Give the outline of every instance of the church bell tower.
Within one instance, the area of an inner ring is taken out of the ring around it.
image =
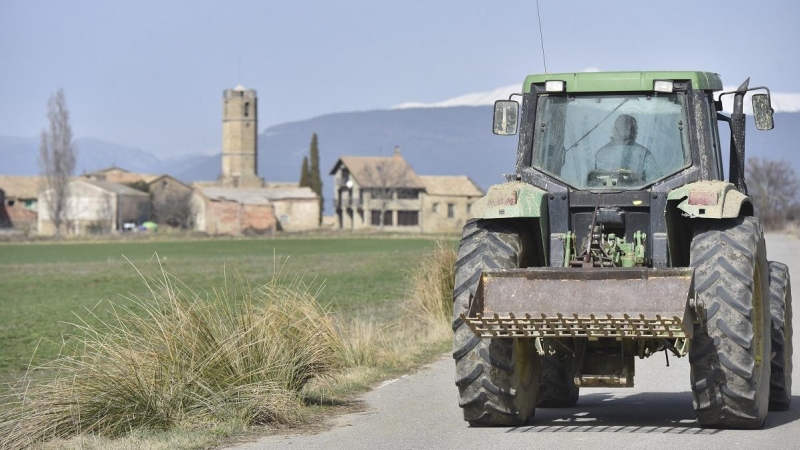
[[[246,188],[263,187],[265,181],[257,175],[257,99],[256,90],[245,88],[239,84],[236,88],[224,90],[223,115],[223,129],[222,166],[219,182],[222,187],[241,187]]]

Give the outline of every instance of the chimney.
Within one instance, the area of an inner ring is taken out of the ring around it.
[[[400,147],[396,145],[394,148],[394,156],[397,157],[402,157],[402,151]]]

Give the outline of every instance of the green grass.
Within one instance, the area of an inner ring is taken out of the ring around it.
[[[255,284],[266,283],[273,273],[276,261],[286,276],[302,275],[306,281],[326,282],[318,300],[344,315],[359,314],[367,310],[380,310],[403,296],[408,273],[424,253],[434,245],[432,240],[408,238],[295,238],[83,243],[0,244],[0,380],[9,381],[26,369],[39,340],[59,342],[61,335],[71,329],[67,322],[77,322],[74,313],[86,318],[86,308],[92,308],[104,299],[122,300],[121,295],[131,294],[145,297],[147,291],[132,264],[146,275],[158,274],[162,267],[196,290],[224,284],[225,272],[239,271]],[[51,359],[57,352],[57,345],[42,344],[36,352],[39,359]],[[101,318],[108,317],[102,306],[97,315]],[[160,263],[154,256],[157,252]]]

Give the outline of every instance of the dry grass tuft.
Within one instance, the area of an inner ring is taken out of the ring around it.
[[[114,319],[95,327],[82,320],[74,325],[75,333],[64,340],[60,357],[39,368],[57,373],[52,380],[37,384],[25,378],[1,400],[5,405],[0,414],[0,448],[15,448],[51,438],[65,438],[83,433],[115,436],[138,429],[165,430],[176,427],[189,428],[217,422],[249,424],[277,422],[290,423],[303,419],[301,389],[313,378],[322,376],[339,367],[344,346],[334,320],[316,301],[316,293],[299,279],[282,279],[276,274],[268,284],[254,288],[241,278],[230,287],[214,288],[212,293],[196,293],[166,272],[160,278],[146,280],[152,298],[130,298],[130,304],[109,303]]]
[[[439,241],[434,249],[425,256],[410,277],[410,288],[409,299],[405,306],[406,314],[412,320],[420,321],[429,327],[441,330],[449,337],[451,333],[451,325],[453,309],[454,269],[458,254],[453,246]]]
[[[451,338],[452,333],[450,326],[452,311],[452,296],[454,281],[454,267],[457,255],[453,247],[438,241],[436,247],[424,255],[415,269],[407,277],[409,286],[406,300],[402,305],[402,311],[397,320],[384,323],[374,318],[355,317],[343,325],[343,359],[348,367],[400,367],[409,364],[419,352],[430,346]]]

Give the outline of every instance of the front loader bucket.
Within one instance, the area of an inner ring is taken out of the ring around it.
[[[546,338],[600,338],[607,337],[630,338],[692,338],[693,324],[689,301],[693,296],[693,268],[670,268],[662,269],[640,268],[530,268],[483,272],[467,315],[460,315],[477,336],[497,338],[537,337]]]

